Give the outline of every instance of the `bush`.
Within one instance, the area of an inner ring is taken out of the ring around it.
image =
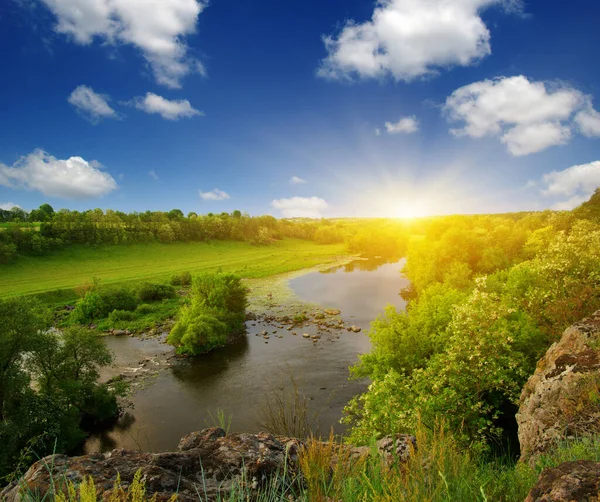
[[[112,327],[118,323],[124,321],[132,321],[136,318],[133,312],[125,310],[113,310],[108,317],[108,321],[111,327]]]
[[[111,288],[109,289],[102,289],[98,291],[103,303],[103,309],[106,314],[116,310],[132,311],[136,309],[138,302],[136,295],[128,289],[122,288]]]
[[[154,306],[150,304],[144,303],[145,304],[141,304],[137,307],[136,311],[141,314],[144,315],[152,313],[156,310]]]
[[[170,282],[171,285],[176,286],[188,286],[192,284],[192,277],[190,272],[182,272],[184,273],[177,274],[172,276]]]
[[[95,291],[89,291],[84,297],[79,300],[70,316],[70,318],[73,322],[81,324],[90,323],[95,319],[97,319],[103,316],[103,309],[102,300],[99,294]]]
[[[178,352],[194,355],[198,355],[225,345],[230,334],[241,331],[244,327],[247,289],[242,284],[240,278],[234,275],[221,273],[213,274],[206,273],[194,278],[191,299],[191,305],[182,307],[178,321],[169,335],[167,342],[177,347]]]
[[[112,312],[116,310],[121,311],[132,311],[136,309],[138,301],[136,297],[130,290],[123,288],[111,288],[109,289],[93,289],[87,292],[84,297],[78,301],[75,308],[70,317],[73,322],[83,324],[90,323],[98,319],[106,317]]]
[[[137,294],[140,301],[147,302],[159,301],[165,299],[173,298],[176,296],[176,292],[173,286],[167,284],[149,283],[143,283],[138,287]]]

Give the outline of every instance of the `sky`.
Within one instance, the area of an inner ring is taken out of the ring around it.
[[[240,210],[255,215],[326,217],[354,216],[403,217],[457,213],[489,213],[576,207],[600,185],[600,66],[598,62],[600,1],[585,0],[253,0],[1,0],[0,5],[0,207],[19,206],[29,210],[46,202],[57,208],[135,211],[180,209],[200,213]]]

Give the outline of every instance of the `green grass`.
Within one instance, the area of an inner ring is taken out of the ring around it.
[[[287,239],[268,246],[253,246],[244,242],[218,241],[208,243],[138,244],[125,246],[73,247],[59,251],[45,257],[21,257],[15,262],[0,266],[0,297],[31,294],[38,294],[46,302],[68,301],[75,297],[74,288],[91,282],[94,277],[100,278],[103,285],[127,282],[151,281],[167,281],[174,274],[188,271],[192,273],[221,270],[236,273],[245,278],[261,278],[314,266],[332,261],[337,256],[345,254],[344,244],[322,245],[308,241]]]

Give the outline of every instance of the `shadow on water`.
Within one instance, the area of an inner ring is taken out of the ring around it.
[[[358,355],[369,351],[370,344],[365,332],[371,323],[389,303],[402,310],[405,305],[398,292],[409,283],[400,273],[403,263],[387,264],[358,261],[354,265],[331,270],[328,274],[312,273],[292,280],[289,285],[300,299],[326,307],[340,309],[346,325],[357,325],[364,329],[362,333],[353,333],[346,330],[335,330],[324,334],[318,343],[313,343],[301,335],[317,333],[317,325],[310,325],[291,331],[257,321],[246,322],[247,334],[230,345],[207,356],[178,361],[156,376],[134,395],[132,408],[111,430],[92,436],[85,444],[85,452],[108,451],[115,447],[149,451],[169,451],[175,449],[181,437],[191,432],[215,425],[213,417],[221,410],[232,419],[231,431],[236,432],[258,432],[262,429],[260,415],[266,400],[275,391],[288,388],[291,374],[298,383],[298,390],[310,402],[310,412],[318,414],[322,432],[328,432],[332,427],[336,435],[346,430],[339,422],[344,407],[351,398],[365,390],[369,382],[363,381],[349,381],[349,366],[356,363]],[[133,338],[126,337],[119,339],[107,339],[107,343],[122,362],[143,360],[144,350],[151,350],[155,354],[169,348],[156,342],[141,342]],[[269,340],[257,335],[264,331],[270,334]]]
[[[249,339],[247,334],[243,334],[223,350],[218,350],[207,356],[202,356],[183,360],[174,365],[171,371],[174,378],[183,383],[194,385],[198,384],[207,385],[218,384],[221,380],[223,373],[229,371],[232,364],[237,364],[239,359],[244,357],[249,349]]]

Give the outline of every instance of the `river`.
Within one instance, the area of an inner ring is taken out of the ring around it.
[[[368,261],[360,261],[323,272],[310,273],[291,280],[288,284],[299,299],[328,308],[340,309],[346,326],[355,325],[363,329],[359,334],[340,329],[314,343],[300,335],[316,333],[316,326],[303,326],[295,336],[286,329],[276,330],[259,322],[247,321],[247,335],[225,348],[203,357],[184,360],[171,360],[170,365],[145,382],[145,386],[133,395],[133,405],[112,429],[90,436],[84,447],[84,452],[107,451],[117,447],[147,451],[166,451],[175,450],[181,437],[191,432],[215,425],[215,418],[220,409],[231,421],[231,431],[257,432],[263,430],[260,412],[264,407],[266,397],[290,388],[291,377],[297,382],[300,393],[309,399],[311,412],[318,414],[321,430],[342,433],[345,427],[339,423],[343,408],[351,398],[365,390],[367,381],[350,381],[348,367],[355,363],[359,354],[369,351],[370,345],[366,332],[371,321],[381,314],[387,303],[404,310],[405,303],[398,293],[409,283],[400,273],[403,263],[384,264]],[[106,337],[106,343],[115,354],[117,365],[126,366],[146,361],[145,367],[151,369],[160,355],[170,354],[173,349],[157,340],[141,340],[130,337]],[[267,329],[271,335],[268,341],[258,334]]]

